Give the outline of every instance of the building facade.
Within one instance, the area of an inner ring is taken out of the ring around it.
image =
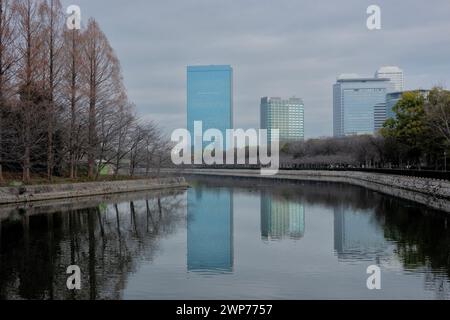
[[[374,106],[374,128],[375,132],[377,132],[381,129],[382,129],[387,118],[386,109],[386,103],[384,102],[385,103],[380,103]]]
[[[302,99],[294,97],[286,100],[279,98],[271,98],[265,97],[261,99],[260,114],[261,129],[266,129],[268,132],[268,142],[270,143],[276,138],[273,133],[273,130],[278,129],[279,131],[279,142],[288,142],[304,140],[304,104]]]
[[[201,121],[203,126],[203,132],[209,129],[217,129],[221,131],[224,137],[226,137],[226,130],[233,129],[233,70],[231,66],[227,65],[212,65],[210,66],[189,66],[187,69],[187,130],[191,133],[192,142],[197,141],[202,141],[202,137],[195,137],[194,130],[194,122]]]
[[[362,78],[353,76],[340,76],[333,88],[333,128],[335,137],[340,137],[353,135],[374,134],[376,130],[375,119],[375,114],[380,115],[380,109],[383,109],[383,105],[386,101],[386,96],[388,92],[392,91],[392,86],[390,79],[382,78]]]
[[[404,89],[404,75],[403,70],[396,66],[384,66],[386,67],[382,67],[378,70],[377,71],[375,75],[376,78],[390,79],[390,80],[392,84],[392,91],[394,92],[403,91]]]

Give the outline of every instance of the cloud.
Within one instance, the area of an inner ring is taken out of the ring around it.
[[[449,83],[450,70],[450,19],[450,2],[446,0],[435,0],[432,5],[428,2],[419,0],[401,1],[376,0],[382,11],[382,31],[368,31],[366,27],[366,9],[374,1],[358,0],[339,1],[261,0],[174,0],[166,1],[81,0],[77,1],[63,1],[64,5],[77,4],[81,6],[83,17],[93,16],[98,20],[116,50],[121,61],[130,98],[136,103],[139,114],[156,121],[168,132],[185,126],[186,92],[186,66],[192,64],[231,64],[235,72],[235,127],[259,127],[259,104],[261,96],[301,96],[305,102],[305,124],[307,137],[332,135],[332,86],[339,73],[357,73],[371,76],[381,65],[398,65],[405,71],[407,88],[427,88],[433,85]]]

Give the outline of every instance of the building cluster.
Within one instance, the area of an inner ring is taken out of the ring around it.
[[[393,66],[382,67],[375,73],[374,77],[361,77],[355,74],[344,74],[339,76],[333,90],[333,120],[334,136],[339,137],[366,134],[374,134],[382,128],[387,119],[395,117],[394,107],[401,98],[404,91],[404,76],[403,72],[399,67]]]
[[[227,65],[212,65],[210,66],[189,66],[187,69],[187,128],[191,135],[193,142],[198,141],[202,141],[202,137],[198,136],[202,132],[195,132],[194,127],[194,122],[201,121],[203,131],[211,129],[219,129],[225,137],[227,129],[234,129],[233,122],[233,70],[231,66]],[[263,97],[261,100],[260,111],[260,128],[268,130],[268,142],[270,143],[274,137],[273,130],[279,129],[279,141],[286,142],[304,140],[304,104],[302,99],[293,97],[288,99]]]
[[[234,194],[232,190],[224,187],[220,191],[205,186],[196,188],[190,188],[187,192],[187,270],[193,273],[224,274],[233,272],[235,264],[234,259],[234,230],[235,226],[234,217]],[[304,203],[300,201],[273,194],[263,189],[260,194],[260,200],[261,208],[260,212],[261,222],[260,226],[261,240],[266,241],[277,241],[288,240],[298,241],[304,238],[306,230],[305,209]],[[211,208],[214,208],[214,214],[211,214]]]
[[[333,89],[333,132],[335,137],[368,134],[374,134],[382,128],[387,119],[395,117],[393,108],[401,98],[404,91],[404,75],[402,70],[395,66],[389,66],[378,69],[373,77],[362,77],[356,74],[343,74],[338,77]],[[194,132],[194,121],[202,121],[203,131],[210,129],[219,129],[225,137],[227,129],[233,129],[233,68],[228,65],[211,65],[209,66],[190,66],[187,70],[187,127],[194,142],[198,139],[202,142],[201,132]],[[269,144],[277,135],[280,142],[288,142],[304,140],[305,117],[304,112],[305,105],[302,99],[294,97],[286,99],[278,97],[262,97],[260,107],[260,129],[267,129]],[[278,130],[278,135],[273,134],[274,130]]]

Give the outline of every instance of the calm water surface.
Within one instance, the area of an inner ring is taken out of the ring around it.
[[[342,184],[302,182],[276,182],[242,179],[192,178],[190,190],[162,194],[140,193],[20,209],[0,206],[0,299],[450,299],[450,231],[447,214],[361,188]],[[73,293],[66,289],[66,267],[78,264],[82,271],[82,289]],[[380,265],[382,272],[382,290],[372,292],[366,288],[367,266]]]

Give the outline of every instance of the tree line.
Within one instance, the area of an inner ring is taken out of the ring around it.
[[[91,18],[80,30],[67,28],[65,15],[59,0],[0,0],[0,182],[4,171],[22,172],[22,178],[25,183],[30,182],[32,173],[44,173],[50,181],[55,176],[65,176],[75,179],[83,175],[95,180],[106,165],[112,165],[115,175],[126,169],[130,175],[136,174],[136,168],[145,166],[147,174],[151,167],[160,162],[166,144],[154,123],[141,121],[134,115],[134,105],[129,101],[124,84],[119,60],[96,20]]]
[[[450,156],[450,92],[441,88],[437,87],[426,93],[422,91],[413,91],[405,92],[393,109],[395,117],[387,120],[382,129],[375,135],[350,136],[339,138],[313,139],[299,142],[289,143],[283,146],[281,156],[281,162],[286,165],[298,165],[311,168],[318,167],[355,167],[378,168],[404,168],[442,170],[447,168],[447,155]]]

